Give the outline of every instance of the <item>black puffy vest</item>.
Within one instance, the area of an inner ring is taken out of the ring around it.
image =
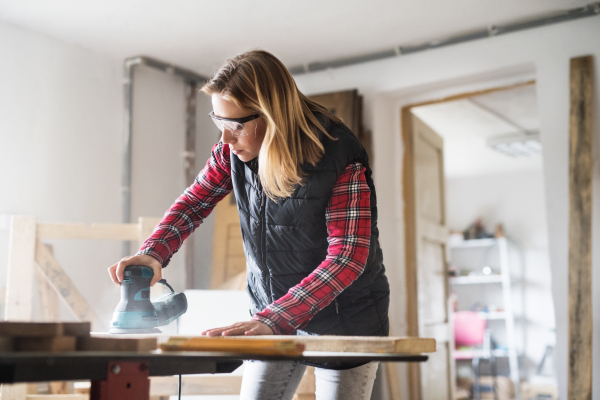
[[[231,152],[231,175],[239,213],[247,267],[247,289],[251,302],[251,314],[261,311],[270,304],[284,295],[307,276],[326,258],[328,247],[325,211],[338,175],[352,162],[359,162],[366,167],[366,179],[371,192],[371,236],[369,254],[364,272],[329,305],[315,314],[309,323],[295,333],[300,334],[378,336],[387,336],[389,331],[388,311],[389,301],[389,288],[378,238],[376,196],[366,152],[354,134],[344,124],[336,124],[318,115],[328,133],[339,140],[334,141],[322,136],[325,153],[316,167],[308,164],[301,167],[306,173],[305,185],[298,185],[291,196],[274,202],[265,195],[256,172],[255,160],[245,163]]]

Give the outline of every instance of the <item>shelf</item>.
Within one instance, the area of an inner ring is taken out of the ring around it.
[[[486,239],[477,239],[465,240],[461,242],[449,243],[449,247],[452,249],[479,248],[477,247],[491,247],[497,244],[497,239],[493,238],[488,238]]]
[[[453,354],[454,354],[454,359],[463,360],[476,358],[482,358],[484,355],[484,351],[481,349],[474,349],[472,350],[455,350]],[[495,357],[508,357],[508,351],[506,350],[497,349],[492,351],[492,352]]]
[[[502,283],[502,275],[473,275],[472,276],[468,276],[452,277],[448,279],[451,284],[461,285],[466,284],[473,284],[496,283]]]
[[[497,311],[495,312],[478,312],[478,316],[483,319],[490,320],[502,320],[506,319],[506,313],[502,311]]]

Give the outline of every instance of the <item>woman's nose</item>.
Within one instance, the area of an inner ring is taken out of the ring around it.
[[[235,137],[232,135],[230,130],[226,128],[222,131],[221,141],[228,144],[233,143],[236,141]]]

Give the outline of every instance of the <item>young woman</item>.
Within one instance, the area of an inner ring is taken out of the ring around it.
[[[212,97],[213,111],[209,114],[222,133],[221,140],[213,147],[211,157],[194,182],[172,206],[137,255],[125,258],[108,269],[111,279],[118,284],[123,278],[123,269],[129,265],[146,265],[154,270],[153,284],[161,278],[161,271],[186,238],[231,190],[235,192],[247,264],[247,289],[250,299],[250,320],[205,331],[205,335],[267,335],[278,334],[388,336],[389,327],[388,317],[389,289],[378,239],[376,196],[366,152],[353,133],[328,110],[304,96],[283,64],[269,52],[251,51],[228,60],[202,90]],[[245,363],[241,399],[291,399],[307,366],[296,362],[268,362],[255,361]],[[317,399],[369,399],[378,363],[372,362],[363,365],[330,363],[316,365]]]

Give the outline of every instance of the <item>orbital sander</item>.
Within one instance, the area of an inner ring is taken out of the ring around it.
[[[158,298],[154,301],[150,302],[150,283],[154,274],[151,268],[144,266],[127,266],[124,271],[124,278],[121,284],[121,299],[115,310],[111,321],[109,333],[158,333],[162,332],[156,327],[167,325],[176,319],[187,311],[187,300],[184,293],[175,293],[172,287],[163,278],[157,282],[168,287],[172,292]]]

